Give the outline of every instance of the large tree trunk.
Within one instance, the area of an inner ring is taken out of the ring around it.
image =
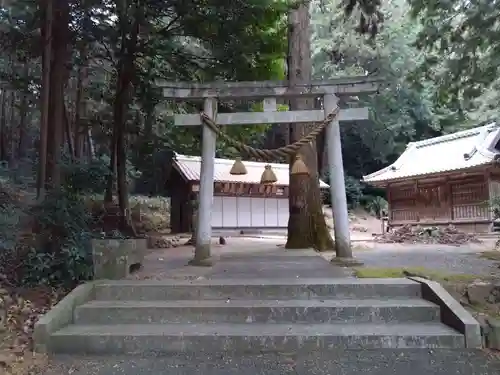
[[[66,137],[66,141],[68,149],[68,152],[70,156],[72,162],[74,162],[76,158],[75,153],[74,135],[73,134],[74,130],[72,129],[70,117],[68,110],[65,103],[63,103],[63,109],[64,117],[63,115],[64,125],[64,133]]]
[[[120,211],[120,229],[128,234],[135,235],[135,230],[132,223],[129,206],[128,195],[128,187],[126,175],[126,156],[125,133],[127,122],[127,114],[132,98],[132,82],[135,77],[135,61],[140,25],[143,20],[143,5],[139,0],[135,0],[131,7],[132,11],[133,21],[129,21],[130,15],[128,11],[129,7],[119,8],[119,23],[121,27],[121,40],[122,46],[118,64],[118,71],[115,95],[113,119],[114,126],[113,130],[116,142],[116,161],[118,196],[118,200]]]
[[[83,156],[86,134],[82,126],[81,121],[82,117],[85,117],[85,106],[84,89],[87,79],[87,50],[82,46],[79,52],[81,62],[78,67],[77,80],[77,90],[75,102],[74,131],[75,156],[77,160],[81,160]]]
[[[111,203],[113,200],[113,195],[115,182],[116,172],[116,165],[117,143],[117,138],[118,134],[115,130],[115,126],[113,125],[112,135],[110,141],[110,146],[109,150],[110,154],[110,160],[109,171],[106,189],[104,199],[104,203]]]
[[[44,11],[45,19],[42,33],[45,44],[43,54],[42,101],[41,111],[42,115],[40,131],[40,168],[38,182],[38,195],[43,198],[44,192],[47,188],[52,189],[58,188],[61,183],[61,148],[63,144],[64,118],[64,91],[67,78],[67,67],[69,36],[69,3],[65,0],[47,0]]]
[[[7,160],[10,167],[14,168],[17,161],[17,157],[16,153],[17,147],[16,146],[17,135],[19,128],[18,124],[16,122],[16,111],[17,91],[13,90],[12,89],[10,99],[10,111],[9,116],[10,114],[9,124],[8,151]]]
[[[128,62],[123,60],[122,65],[119,69],[114,108],[114,127],[113,131],[116,132],[116,160],[117,182],[117,192],[120,211],[120,229],[128,234],[135,234],[132,223],[130,213],[128,197],[128,187],[126,175],[126,154],[125,137],[126,117],[130,93],[130,79],[127,67]],[[126,55],[123,59],[127,59]]]
[[[7,101],[8,97],[7,93],[8,93],[7,89],[3,87],[1,90],[1,97],[0,101],[1,101],[0,107],[1,111],[0,126],[0,161],[6,161],[7,158],[6,153],[5,135],[7,123]]]
[[[309,176],[298,175],[290,175],[290,191],[289,204],[290,216],[288,226],[288,238],[285,248],[292,249],[314,248],[318,251],[334,250],[334,242],[326,224],[322,209],[321,195],[319,185],[317,152],[315,143],[303,147],[299,152],[309,169]],[[288,23],[288,78],[290,86],[311,81],[312,70],[310,46],[310,29],[309,2],[304,2],[295,9],[289,10]],[[314,127],[303,124],[292,124],[290,128],[290,142],[297,141]],[[312,109],[314,105],[314,99],[292,99],[290,103],[290,110],[301,110]],[[295,160],[291,160],[291,167]]]
[[[48,129],[49,135],[47,145],[47,181],[50,189],[56,189],[60,187],[61,183],[61,153],[64,142],[65,103],[64,100],[66,83],[68,78],[69,36],[69,4],[67,0],[55,0],[54,5],[54,18],[52,36],[52,65],[50,77],[50,108]]]
[[[45,191],[47,156],[48,122],[49,122],[50,90],[51,63],[52,57],[52,35],[53,13],[53,0],[46,0],[43,8],[44,22],[42,28],[42,35],[44,46],[42,56],[42,76],[41,109],[40,134],[39,147],[39,168],[37,184],[37,195],[40,199],[44,199]]]
[[[21,100],[20,109],[19,130],[18,151],[18,155],[19,159],[23,159],[26,157],[29,139],[28,137],[27,128],[29,105],[29,96],[30,94],[28,80],[30,72],[30,67],[28,61],[24,61],[25,64],[24,69],[24,76],[26,84],[23,89]]]

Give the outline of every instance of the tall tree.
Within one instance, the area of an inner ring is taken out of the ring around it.
[[[290,195],[289,202],[290,216],[288,226],[288,236],[286,248],[314,248],[320,251],[333,250],[334,244],[323,214],[319,182],[317,150],[315,142],[306,146],[299,151],[309,171],[309,177],[305,179],[302,175],[290,175]],[[311,50],[310,43],[310,27],[309,0],[301,3],[297,7],[290,10],[288,16],[288,81],[290,86],[310,82],[312,75]],[[290,128],[290,143],[298,140],[311,130],[311,126],[303,124],[292,124]],[[290,103],[290,110],[300,110],[313,109],[314,99],[292,99]]]
[[[498,61],[500,57],[500,30],[498,26],[498,20],[500,16],[500,4],[498,0],[488,0],[468,1],[454,0],[443,2],[431,2],[420,0],[410,0],[413,16],[421,25],[416,45],[425,53],[425,59],[420,67],[421,76],[434,81],[439,90],[439,95],[435,98],[444,103],[448,103],[455,106],[464,112],[476,110],[478,103],[473,100],[488,91],[487,96],[489,102],[498,86],[497,78],[500,72]],[[483,105],[481,110],[490,109]]]

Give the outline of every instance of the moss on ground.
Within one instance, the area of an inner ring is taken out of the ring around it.
[[[480,258],[486,259],[494,261],[499,261],[500,263],[500,251],[496,250],[491,250],[493,251],[487,251],[483,252],[480,254]]]

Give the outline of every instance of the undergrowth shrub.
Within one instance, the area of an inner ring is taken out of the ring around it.
[[[357,179],[349,175],[345,175],[345,185],[346,197],[349,208],[355,208],[359,206],[363,195],[363,184]],[[324,193],[323,203],[331,205],[330,189],[327,189]],[[328,173],[324,173],[323,179],[326,183],[330,184],[330,179]]]
[[[366,209],[372,214],[379,219],[387,215],[388,207],[388,202],[382,197],[378,196],[368,197],[366,204]]]
[[[34,227],[36,234],[36,241],[27,250],[23,263],[20,278],[22,283],[27,285],[38,284],[73,286],[92,277],[92,263],[91,240],[94,235],[91,229],[96,219],[87,209],[83,197],[65,189],[50,192],[43,201],[32,206],[29,211],[30,216],[35,218]]]
[[[79,283],[92,277],[91,239],[94,235],[91,229],[97,218],[92,216],[85,206],[83,197],[63,189],[56,191],[50,192],[42,202],[37,202],[31,199],[19,198],[10,192],[13,187],[4,181],[0,186],[0,281],[16,286],[50,285],[72,287]]]
[[[108,155],[103,155],[91,161],[73,162],[68,162],[63,165],[62,171],[64,175],[65,185],[66,190],[74,193],[83,194],[102,194],[106,191],[107,182],[111,172],[109,167],[110,163],[110,159]],[[126,166],[127,179],[129,186],[133,185],[134,180],[140,176],[140,173],[128,160]]]

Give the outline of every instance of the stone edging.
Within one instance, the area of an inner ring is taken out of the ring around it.
[[[80,285],[74,289],[55,306],[38,320],[35,324],[33,333],[34,347],[34,352],[44,353],[48,353],[50,349],[50,337],[52,333],[72,323],[74,318],[74,311],[76,307],[94,299],[95,295],[95,286],[96,282],[89,282]]]
[[[438,305],[441,312],[441,321],[445,324],[457,330],[465,336],[465,344],[466,348],[482,348],[482,343],[481,330],[479,322],[457,301],[437,282],[418,277],[408,277],[408,278],[421,284],[422,288],[422,294],[423,298]]]

